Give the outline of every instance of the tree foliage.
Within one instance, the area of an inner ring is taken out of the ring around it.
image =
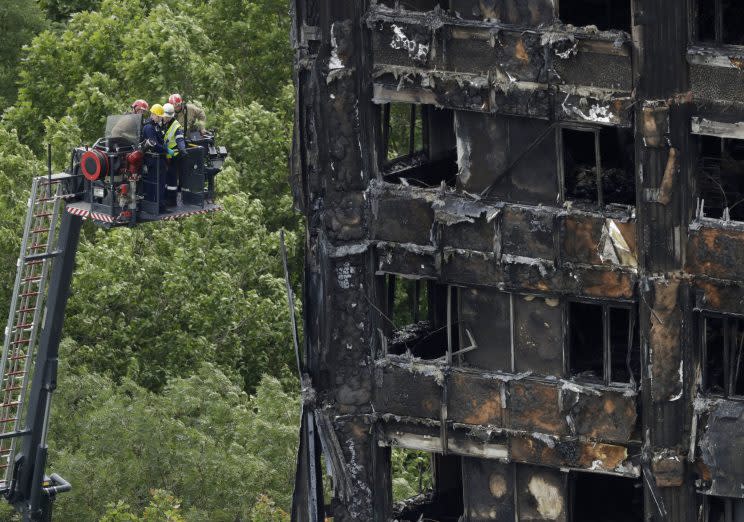
[[[96,9],[100,6],[101,0],[38,0],[38,4],[46,13],[49,18],[56,22],[64,21],[74,13],[82,11],[92,11]]]
[[[151,0],[101,0],[99,10],[75,12],[63,28],[44,31],[31,42],[20,70],[20,86],[17,104],[4,113],[5,125],[17,129],[24,142],[40,152],[44,140],[43,121],[48,117],[75,116],[85,139],[91,140],[101,133],[105,115],[125,108],[131,100],[139,98],[162,102],[171,93],[176,91],[202,104],[213,113],[254,101],[271,105],[290,78],[290,51],[288,37],[288,8],[286,0],[221,0],[210,2],[195,0],[181,2],[176,6],[170,2]]]
[[[13,131],[8,131],[0,128],[0,275],[0,317],[5,318],[8,312],[8,302],[15,274],[15,264],[19,251],[21,239],[20,233],[25,215],[26,203],[29,196],[32,176],[42,173],[42,164],[35,157],[30,149],[18,141],[17,134]]]
[[[278,252],[278,233],[268,231],[264,224],[265,210],[261,202],[238,192],[220,199],[225,211],[200,218],[174,223],[110,231],[96,230],[92,241],[82,244],[64,331],[76,341],[68,355],[76,364],[115,376],[126,376],[151,389],[159,389],[170,377],[186,375],[203,361],[215,362],[241,376],[247,389],[253,389],[264,372],[279,375],[292,360],[289,320]],[[234,169],[224,175],[235,175]]]
[[[433,480],[431,454],[423,451],[393,448],[391,457],[393,494],[394,501],[404,500],[426,492],[433,488]]]
[[[201,13],[210,36],[225,63],[235,64],[235,77],[238,82],[236,93],[239,102],[244,103],[256,100],[263,104],[270,103],[276,95],[278,86],[286,82],[291,76],[291,53],[289,37],[288,0],[212,0],[204,3]]]
[[[180,500],[175,497],[170,493],[164,490],[154,489],[150,490],[151,500],[147,507],[145,507],[141,516],[132,512],[132,507],[121,500],[115,503],[110,503],[106,512],[100,520],[102,522],[185,522],[180,509]]]
[[[74,374],[67,368],[63,375],[51,425],[51,468],[73,482],[73,490],[56,500],[55,513],[59,520],[99,520],[105,513],[110,521],[124,520],[127,513],[137,516],[134,520],[179,520],[162,515],[169,510],[190,521],[219,521],[250,520],[252,510],[289,504],[297,427],[298,399],[286,393],[276,379],[266,377],[260,383],[255,394],[250,396],[213,365],[203,364],[188,378],[171,379],[161,394],[155,394],[127,380],[118,385],[108,378],[92,373]],[[163,490],[154,496],[152,490]]]
[[[0,5],[0,35],[2,35],[2,45],[0,45],[0,113],[15,100],[16,86],[15,81],[17,68],[23,46],[29,43],[35,34],[41,30],[45,25],[44,17],[35,0],[4,0]]]
[[[288,521],[299,406],[291,382],[293,358],[278,240],[280,227],[286,229],[292,266],[299,266],[300,220],[293,213],[286,179],[292,127],[288,1],[282,0],[38,0],[49,20],[42,20],[32,0],[9,0],[0,7],[0,28],[6,6],[31,6],[15,21],[9,47],[0,51],[1,78],[18,78],[6,96],[0,79],[0,94],[14,105],[0,106],[0,316],[6,317],[31,179],[45,171],[46,145],[51,144],[54,169],[66,168],[72,147],[93,142],[102,134],[106,116],[124,111],[136,97],[162,103],[175,90],[204,106],[221,143],[231,154],[216,184],[224,211],[179,222],[104,231],[87,224],[83,232],[61,346],[62,367],[49,438],[51,467],[73,482],[73,492],[60,496],[54,513],[59,520],[123,522],[134,521]]]

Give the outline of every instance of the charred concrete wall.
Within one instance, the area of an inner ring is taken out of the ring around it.
[[[304,306],[305,407],[293,515],[294,520],[384,521],[389,520],[538,521],[675,521],[732,522],[744,516],[744,312],[744,41],[731,21],[744,15],[732,0],[361,0],[357,1],[293,0],[296,108],[291,180],[297,207],[307,218]],[[391,454],[397,448],[431,453],[432,487],[415,498],[395,503]],[[332,483],[332,498],[323,498],[323,475]]]

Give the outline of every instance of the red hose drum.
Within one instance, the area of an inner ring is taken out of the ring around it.
[[[81,158],[81,170],[85,178],[90,181],[95,181],[103,178],[108,174],[109,168],[109,160],[107,155],[102,151],[95,149],[90,149],[83,154]]]

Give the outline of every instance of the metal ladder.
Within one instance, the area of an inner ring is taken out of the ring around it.
[[[39,334],[43,326],[48,280],[53,260],[57,253],[57,240],[60,216],[64,209],[64,196],[63,179],[52,177],[36,177],[33,181],[13,290],[0,363],[0,492],[7,490],[13,476],[14,468],[13,461],[18,448],[19,437],[29,433],[23,428],[27,411],[28,387],[32,375]]]

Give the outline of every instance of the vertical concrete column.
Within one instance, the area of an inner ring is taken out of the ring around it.
[[[370,305],[374,280],[368,251],[365,242],[366,188],[373,173],[366,166],[374,147],[367,147],[368,105],[363,17],[367,1],[319,0],[315,2],[295,1],[296,16],[295,33],[297,98],[293,182],[297,206],[303,210],[307,221],[305,286],[304,295],[307,362],[314,392],[312,406],[316,409],[324,452],[331,452],[335,458],[333,514],[338,521],[373,521],[374,455],[376,449],[368,416],[371,412],[372,376],[371,342],[374,330]]]
[[[640,255],[640,315],[643,358],[643,430],[645,463],[646,515],[648,520],[695,520],[695,501],[694,486],[684,465],[684,455],[688,446],[691,411],[690,387],[685,385],[693,380],[689,354],[693,346],[683,326],[691,314],[686,283],[677,275],[683,266],[687,224],[689,220],[684,157],[687,151],[688,133],[687,65],[685,60],[688,12],[687,2],[675,0],[633,0],[634,71],[636,82],[636,176]],[[670,461],[683,463],[663,480],[657,480],[656,470],[667,468],[664,456],[671,456]],[[668,515],[663,518],[660,504]]]

